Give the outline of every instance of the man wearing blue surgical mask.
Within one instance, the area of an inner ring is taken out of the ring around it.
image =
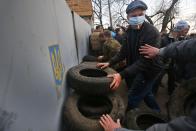
[[[160,109],[152,93],[152,86],[154,83],[157,76],[162,68],[162,64],[158,57],[152,60],[147,59],[143,57],[143,56],[139,54],[139,47],[148,43],[156,47],[159,47],[160,35],[157,29],[152,25],[146,22],[145,21],[145,12],[148,6],[143,2],[139,0],[135,0],[129,4],[126,10],[128,22],[129,22],[129,26],[126,33],[120,52],[106,63],[98,63],[97,67],[102,69],[115,64],[125,59],[127,63],[127,67],[122,71],[118,73],[107,76],[113,78],[113,81],[110,86],[111,89],[114,90],[118,88],[123,77],[126,81],[129,91],[128,100],[128,110],[137,108],[141,101],[144,100],[149,107],[155,111],[160,112]]]
[[[128,22],[132,28],[136,30],[140,30],[140,29],[143,24],[145,20],[145,11],[141,8],[136,8],[138,9],[134,9],[134,10],[130,12],[130,11],[126,13],[128,13],[127,16]]]

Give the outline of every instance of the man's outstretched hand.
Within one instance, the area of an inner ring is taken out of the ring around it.
[[[101,125],[104,129],[106,131],[114,131],[114,129],[119,128],[121,128],[120,120],[118,118],[117,122],[114,122],[112,118],[107,114],[108,115],[103,115],[100,119],[100,121],[99,121]]]
[[[122,80],[122,79],[119,73],[115,73],[117,74],[112,74],[107,76],[107,77],[112,78],[113,78],[113,80],[111,84],[110,83],[110,87],[112,90],[116,90],[119,86]]]
[[[153,59],[154,58],[159,54],[159,50],[161,50],[157,48],[149,45],[147,44],[144,45],[146,46],[141,46],[139,50],[140,54],[144,55],[145,58]]]

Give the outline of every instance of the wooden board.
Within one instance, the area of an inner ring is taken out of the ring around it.
[[[71,9],[73,11],[77,13],[78,15],[83,16],[91,16],[93,15],[93,11],[92,4],[91,0],[66,0],[66,1]]]

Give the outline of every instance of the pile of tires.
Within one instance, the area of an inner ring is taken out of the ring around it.
[[[114,69],[108,68],[107,68],[103,70],[99,69],[96,67],[97,63],[93,62],[87,62],[80,64],[77,66],[73,67],[69,70],[67,74],[67,78],[68,86],[72,88],[74,91],[68,98],[64,105],[64,112],[63,110],[64,117],[64,121],[69,131],[101,131],[103,130],[100,124],[99,123],[100,117],[104,114],[108,114],[115,120],[119,119],[123,119],[125,113],[126,107],[125,103],[122,98],[119,94],[110,90],[109,86],[112,81],[112,79],[107,77],[107,75],[115,73]]]
[[[170,119],[174,119],[180,116],[186,116],[191,114],[192,110],[192,109],[196,107],[196,78],[192,78],[192,79],[185,81],[178,87],[176,88],[169,101],[168,107]]]

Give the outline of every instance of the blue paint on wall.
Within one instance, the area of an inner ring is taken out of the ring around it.
[[[56,85],[61,86],[63,81],[64,72],[64,68],[61,58],[61,54],[60,50],[59,45],[52,45],[54,46],[50,46],[49,49],[51,63],[52,67],[55,80]]]

